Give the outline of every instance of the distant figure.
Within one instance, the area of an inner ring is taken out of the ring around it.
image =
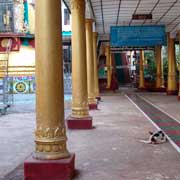
[[[117,89],[118,91],[119,85],[117,78],[116,72],[113,70],[111,78],[110,90],[111,89],[114,93]]]
[[[132,87],[135,87],[136,81],[136,76],[135,72],[132,72],[131,75],[130,79],[131,77],[131,81]]]

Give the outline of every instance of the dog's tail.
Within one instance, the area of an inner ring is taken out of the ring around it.
[[[151,144],[152,142],[149,140],[140,140],[140,142],[147,144]]]

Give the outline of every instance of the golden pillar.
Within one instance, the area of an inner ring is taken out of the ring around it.
[[[145,85],[144,74],[144,52],[142,49],[140,52],[140,56],[139,71],[139,89],[145,89]]]
[[[180,64],[178,64],[179,78],[179,87],[178,98],[180,101]],[[179,46],[180,49],[180,29],[178,32]],[[180,59],[180,55],[179,53],[179,57]]]
[[[156,71],[156,87],[157,89],[161,89],[164,88],[164,83],[163,68],[162,53],[162,47],[160,46],[156,46],[155,49],[155,55],[157,68]]]
[[[167,95],[170,95],[177,94],[177,89],[176,72],[176,66],[175,49],[175,39],[170,37],[170,33],[168,33],[168,60],[168,74],[167,91]]]
[[[65,158],[69,156],[69,154],[66,148],[66,132],[64,120],[64,102],[63,79],[63,61],[62,54],[61,21],[61,1],[57,0],[53,1],[53,3],[49,0],[37,0],[36,5],[36,83],[37,87],[36,94],[36,127],[35,138],[36,150],[34,156],[38,159],[54,159]]]
[[[63,75],[62,41],[61,32],[61,1],[57,0],[52,1],[50,0],[36,0],[36,47],[36,86],[37,84],[36,93],[36,122],[35,143],[36,149],[33,155],[31,155],[25,160],[24,165],[24,179],[38,180],[47,179],[71,179],[74,173],[75,163],[75,154],[69,154],[66,147],[66,130],[64,122],[64,108]]]
[[[98,79],[99,81],[98,74],[98,66],[97,51],[97,38],[98,34],[97,32],[93,32],[93,47],[94,61],[94,78],[95,92],[95,97],[98,99],[100,99],[99,86],[99,84]]]
[[[112,54],[110,54],[110,85],[111,83],[113,70],[113,65]]]
[[[178,96],[178,100],[180,100],[180,64],[178,64],[177,67],[179,74],[179,85]]]
[[[92,128],[92,119],[89,115],[88,99],[87,88],[87,75],[86,54],[86,44],[85,23],[85,0],[71,0],[71,4],[72,26],[72,113],[67,122],[68,122],[68,128],[73,129],[87,129]]]
[[[95,88],[94,67],[94,61],[93,44],[93,20],[91,19],[86,19],[86,45],[87,61],[87,79],[88,95],[88,101],[90,109],[95,109],[91,106],[95,106],[97,105],[96,101]]]
[[[111,68],[110,64],[111,60],[110,53],[110,47],[108,44],[105,48],[106,63],[107,71],[107,88],[109,89],[110,88],[111,80]]]

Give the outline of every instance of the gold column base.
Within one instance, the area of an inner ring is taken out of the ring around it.
[[[70,156],[69,152],[67,151],[66,144],[67,139],[66,136],[66,132],[65,127],[58,127],[56,128],[48,128],[44,129],[40,128],[35,132],[36,153],[35,151],[34,156],[36,159],[47,160],[51,160],[63,158],[66,158]]]
[[[97,100],[94,98],[88,98],[88,104],[97,104]]]
[[[167,91],[177,91],[178,87],[177,89],[176,75],[177,74],[171,74],[169,75],[168,76],[168,80]]]
[[[34,151],[33,156],[35,159],[44,160],[53,160],[62,159],[70,157],[70,153],[68,151],[62,154],[63,153],[41,153],[35,152]]]
[[[178,95],[180,97],[180,90],[178,91]],[[179,88],[180,89],[180,88]]]
[[[165,86],[163,85],[156,84],[156,88],[159,88],[157,89],[161,88],[165,88]]]
[[[89,117],[89,109],[87,105],[87,108],[77,108],[73,107],[72,109],[72,113],[71,117],[76,118],[82,118]]]
[[[71,117],[76,118],[82,118],[89,117],[89,112],[88,103],[85,99],[84,102],[77,99],[76,100],[73,104],[72,102],[72,113]]]
[[[178,95],[178,99],[180,102],[180,83],[179,81],[179,86]]]
[[[164,83],[164,78],[162,74],[160,73],[158,74],[157,74],[156,87],[157,88],[165,88]]]

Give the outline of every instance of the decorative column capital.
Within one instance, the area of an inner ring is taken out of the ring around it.
[[[95,38],[99,37],[98,36],[98,32],[93,32],[94,39]]]
[[[87,18],[89,19],[85,19],[86,24],[91,24],[95,21],[92,19]]]
[[[71,11],[76,10],[82,10],[80,9],[84,10],[85,8],[85,0],[71,0],[70,3]]]
[[[109,49],[111,47],[109,46],[111,45],[107,44],[106,43],[105,48]]]

